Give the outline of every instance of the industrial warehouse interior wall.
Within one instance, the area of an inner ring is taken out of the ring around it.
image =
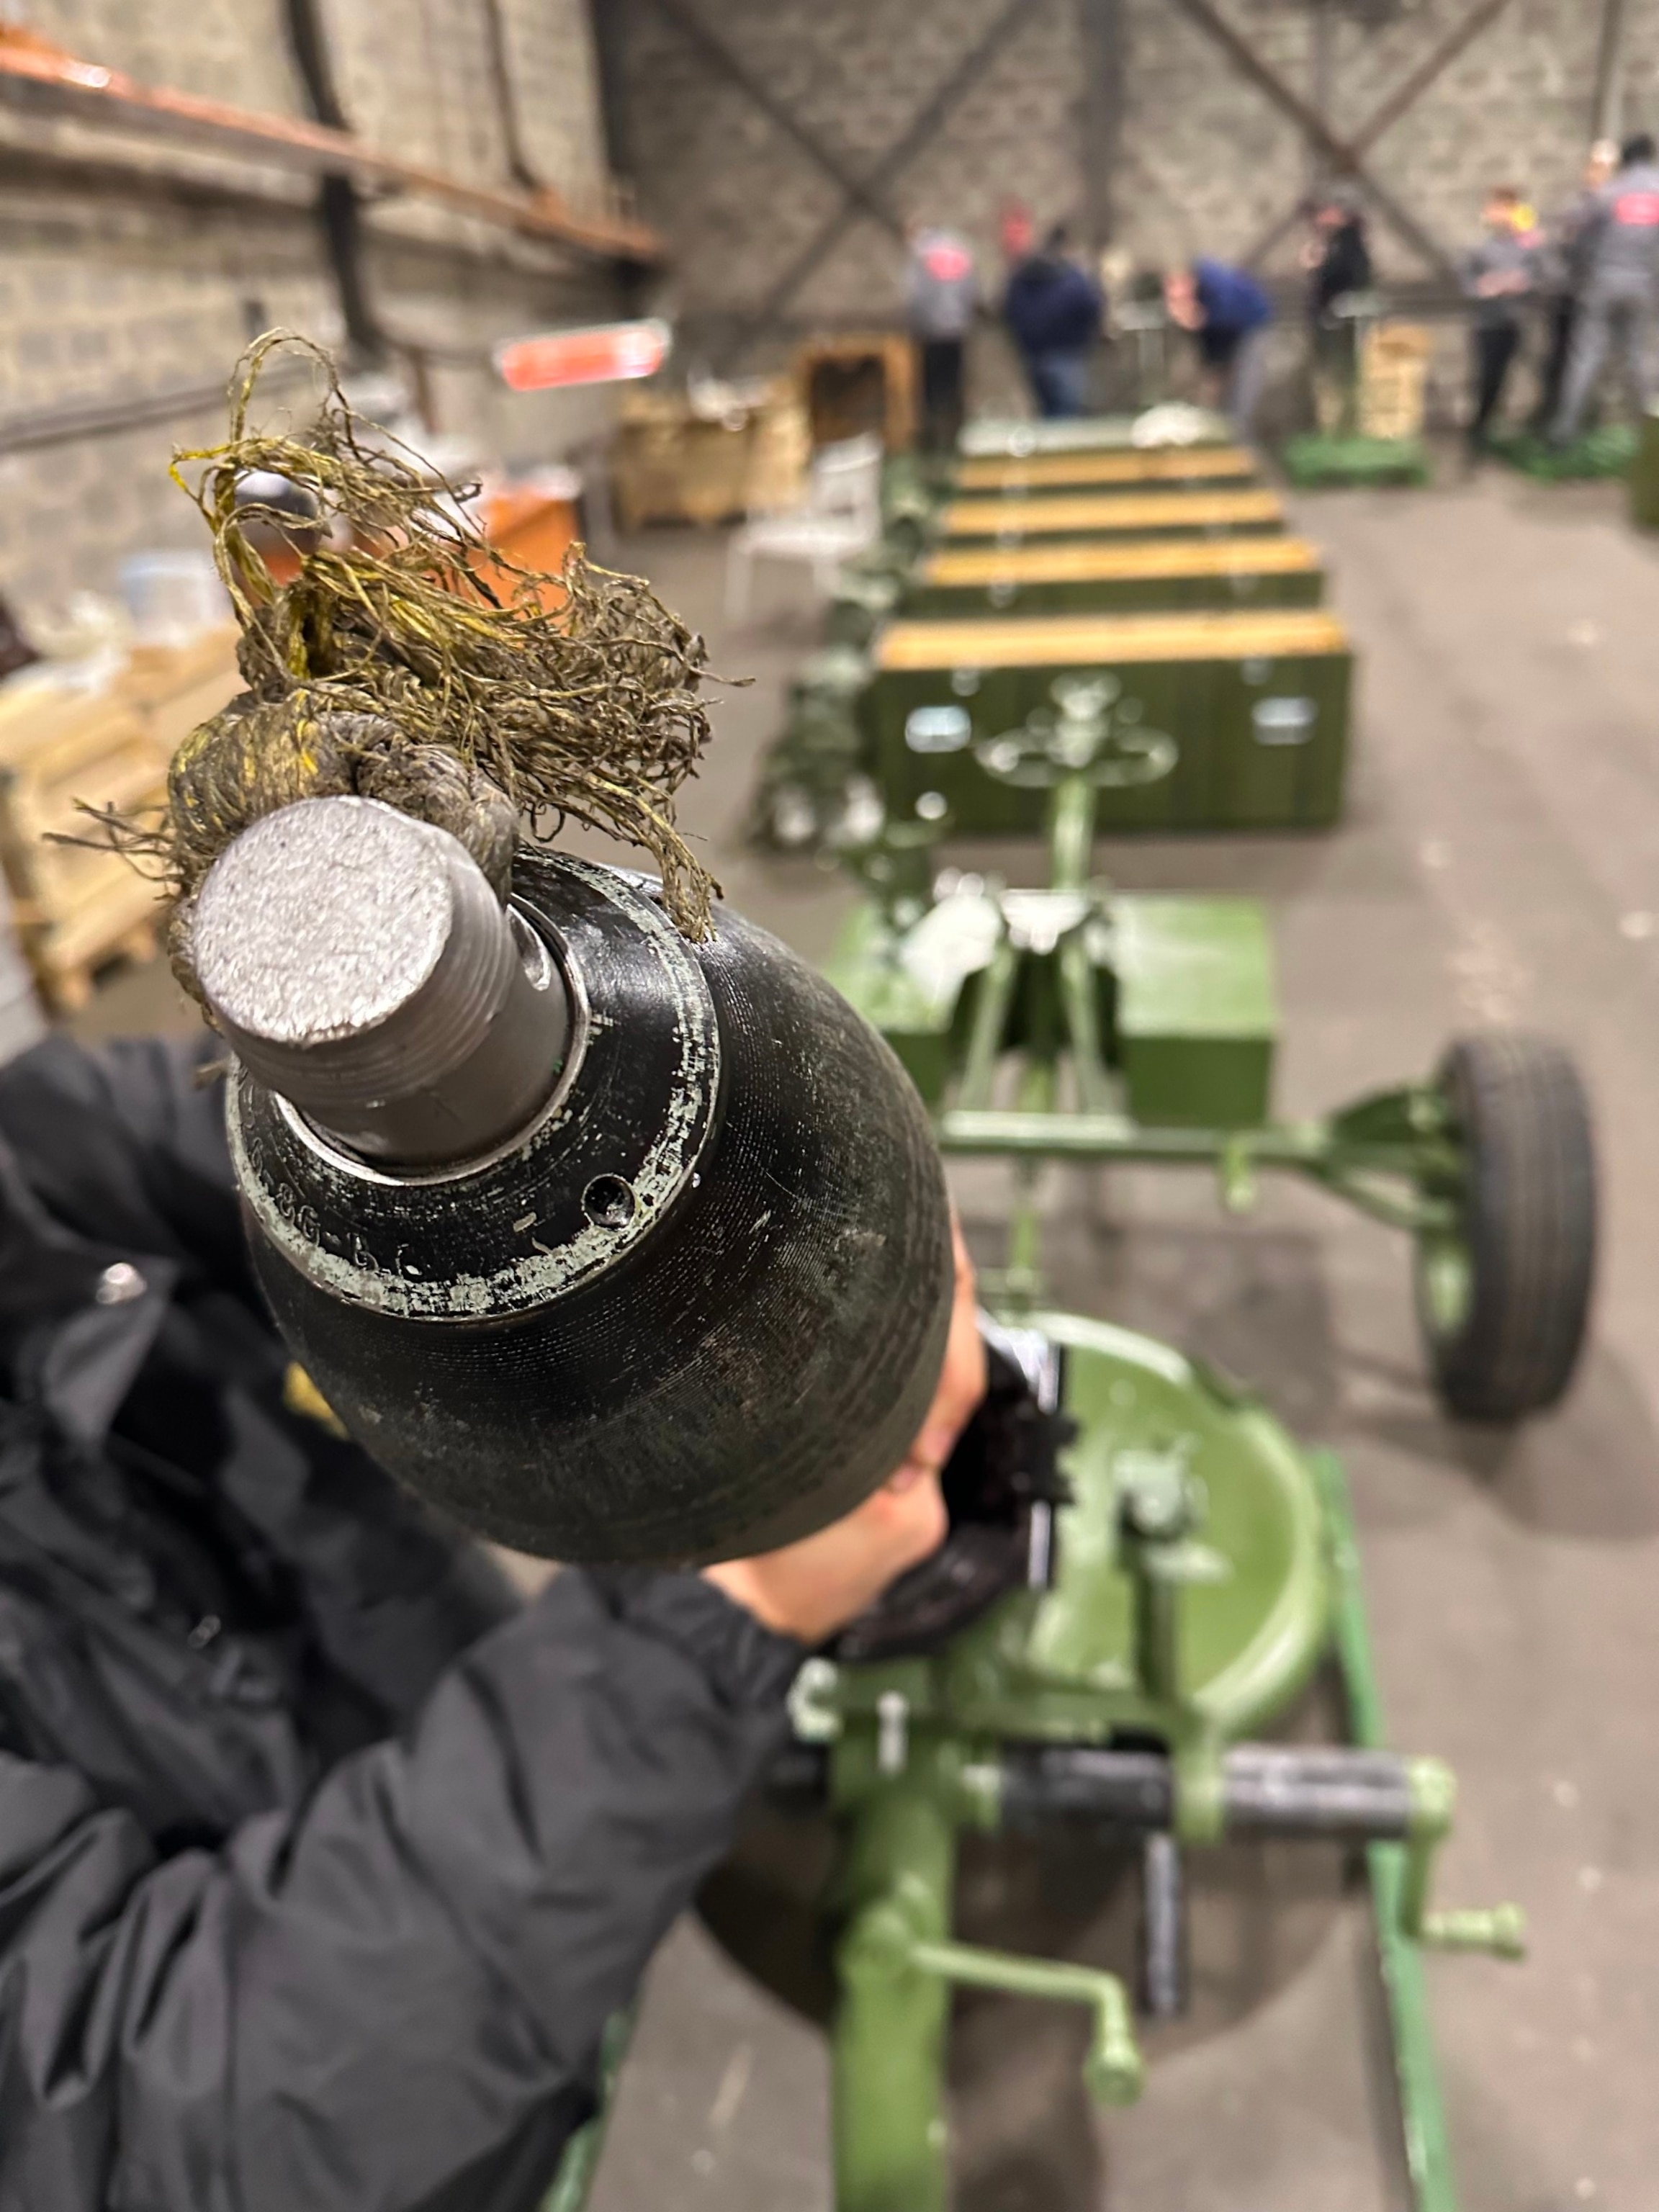
[[[123,556],[139,549],[200,543],[200,526],[165,473],[174,446],[211,441],[225,421],[218,389],[250,332],[281,323],[337,345],[344,333],[310,179],[173,151],[89,125],[46,125],[0,104],[0,587],[27,615],[58,610],[76,588],[112,589]],[[602,205],[609,187],[586,0],[316,0],[343,122],[371,143],[476,182],[526,191],[546,185],[580,210]],[[602,420],[602,404],[578,395],[513,398],[493,379],[489,349],[504,335],[616,308],[613,280],[563,250],[413,199],[386,199],[365,210],[364,283],[372,318],[441,434],[482,458],[526,462],[558,457]],[[313,113],[293,57],[288,0],[29,0],[0,12],[85,58],[155,84],[296,118]]]
[[[1300,240],[1291,212],[1328,157],[1294,108],[1298,101],[1346,143],[1400,94],[1400,112],[1363,152],[1364,171],[1402,221],[1371,204],[1380,269],[1392,280],[1453,300],[1449,264],[1476,234],[1486,186],[1514,180],[1547,208],[1571,191],[1599,115],[1622,129],[1659,125],[1659,0],[606,0],[618,147],[646,216],[670,234],[682,307],[708,349],[734,362],[775,356],[800,330],[823,322],[888,322],[898,314],[902,223],[915,216],[964,226],[994,270],[998,208],[1011,195],[1151,266],[1199,252],[1244,258],[1289,279]]]

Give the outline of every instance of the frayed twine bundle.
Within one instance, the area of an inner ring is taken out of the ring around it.
[[[161,878],[175,902],[171,947],[175,969],[195,995],[187,925],[194,896],[219,853],[254,819],[297,799],[346,793],[381,799],[459,835],[504,898],[519,819],[545,837],[568,817],[647,849],[661,872],[665,907],[687,937],[706,937],[714,884],[674,827],[672,794],[696,767],[710,731],[699,690],[707,666],[704,643],[663,605],[643,580],[598,568],[573,546],[558,576],[561,602],[549,612],[538,595],[548,580],[508,564],[468,519],[453,490],[355,422],[329,358],[306,339],[274,331],[254,342],[232,380],[230,434],[222,446],[179,454],[172,473],[202,512],[241,631],[238,663],[248,690],[178,749],[160,821],[94,811],[104,839]],[[307,441],[249,428],[249,413],[263,368],[283,349],[309,355],[321,371],[325,397]],[[258,473],[281,477],[315,514],[296,576],[276,585],[249,531],[295,532],[294,514],[237,495]]]

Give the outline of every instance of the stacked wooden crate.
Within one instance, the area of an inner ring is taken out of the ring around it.
[[[96,836],[82,805],[129,811],[160,802],[172,753],[185,734],[222,707],[239,688],[234,628],[206,633],[186,645],[138,647],[124,666],[95,681],[76,682],[70,670],[30,671],[0,689],[0,854],[18,935],[43,998],[54,1011],[70,1011],[86,1001],[98,968],[119,956],[146,957],[154,951],[158,915],[156,887],[117,854],[55,840]]]
[[[690,399],[670,393],[639,391],[623,399],[612,453],[612,495],[618,524],[626,531],[664,522],[712,526],[750,514],[787,507],[802,496],[810,449],[806,417],[791,384],[777,380],[744,393],[725,413],[700,412]]]

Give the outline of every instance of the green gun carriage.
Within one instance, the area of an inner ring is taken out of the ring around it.
[[[1516,1909],[1436,1910],[1431,1871],[1455,1802],[1448,1768],[1387,1748],[1345,1476],[1334,1455],[1301,1449],[1247,1389],[1157,1343],[1103,1322],[1045,1310],[1037,1263],[1036,1178],[1047,1160],[1210,1165],[1230,1206],[1248,1206],[1261,1170],[1298,1173],[1413,1238],[1419,1311],[1438,1395],[1456,1415],[1507,1423],[1555,1402],[1570,1381],[1586,1328],[1595,1243],[1595,1167],[1584,1096],[1565,1054],[1540,1039],[1486,1035],[1454,1044],[1434,1077],[1302,1122],[1271,1116],[1275,1021],[1269,940],[1261,909],[1240,899],[1117,897],[1091,872],[1097,803],[1124,756],[1108,717],[1074,713],[1000,771],[1042,780],[1049,814],[1050,883],[1020,891],[934,866],[943,821],[895,823],[850,856],[869,887],[830,969],[833,981],[889,1038],[930,1104],[945,1153],[1011,1157],[1020,1170],[1006,1267],[988,1286],[1004,1318],[999,1342],[1039,1409],[1070,1424],[1055,1451],[946,1469],[947,1542],[798,1678],[793,1744],[774,1778],[775,1820],[830,1820],[836,1839],[833,1880],[791,1896],[776,1871],[811,1863],[799,1841],[724,1869],[704,1903],[714,1931],[764,1978],[789,1951],[791,1911],[803,1954],[833,1958],[833,2130],[836,2212],[945,2212],[951,2188],[944,2075],[952,1990],[969,1986],[1079,2006],[1091,2021],[1085,2082],[1103,2106],[1133,2102],[1142,2082],[1134,2012],[1165,2018],[1182,2009],[1187,1855],[1231,1837],[1294,1838],[1364,1854],[1405,2159],[1415,2212],[1455,2212],[1457,2198],[1427,2007],[1424,1954],[1437,1949],[1520,1957],[1524,1928]],[[1135,1977],[960,1941],[953,1923],[962,1837],[1065,1830],[1139,1862],[1141,1944]],[[1267,1741],[1322,1665],[1334,1669],[1346,1720],[1342,1742]]]
[[[887,1036],[933,1109],[945,1152],[1003,1156],[1026,1164],[1011,1279],[1030,1289],[1036,1232],[1030,1179],[1044,1160],[1137,1161],[1213,1167],[1229,1206],[1248,1207],[1262,1170],[1297,1174],[1413,1237],[1419,1318],[1437,1392],[1454,1415],[1509,1422],[1556,1402],[1570,1381],[1586,1329],[1595,1244],[1595,1177],[1588,1107],[1571,1060],[1551,1042],[1498,1032],[1454,1043],[1436,1075],[1308,1121],[1281,1121],[1271,1111],[1276,1015],[1269,935],[1261,908],[1248,900],[1115,894],[1091,872],[1099,802],[1125,772],[1173,774],[1156,732],[1113,724],[1109,684],[1079,678],[1048,730],[983,757],[988,776],[1011,779],[1048,806],[1051,878],[1044,890],[1016,890],[934,865],[947,812],[890,823],[851,857],[870,890],[847,924],[829,971],[835,984]]]
[[[1455,2212],[1458,2201],[1429,2013],[1425,1957],[1439,1950],[1521,1957],[1525,1928],[1515,1906],[1444,1910],[1433,1903],[1433,1868],[1455,1808],[1449,1769],[1388,1747],[1344,1472],[1333,1454],[1301,1448],[1248,1389],[1166,1346],[1105,1322],[1047,1310],[1037,1265],[1036,1179],[1045,1161],[1136,1161],[1212,1167],[1230,1206],[1248,1206],[1262,1170],[1296,1172],[1413,1237],[1419,1310],[1437,1393],[1456,1415],[1506,1423],[1554,1402],[1569,1382],[1586,1329],[1595,1244],[1595,1169],[1586,1102],[1568,1057],[1547,1042],[1494,1034],[1454,1044],[1436,1075],[1306,1121],[1272,1117],[1275,1017],[1268,935],[1261,909],[1243,900],[1115,896],[1091,870],[1097,804],[1125,763],[1160,757],[1152,732],[1115,724],[1096,694],[1064,699],[1047,737],[988,765],[1045,795],[1051,860],[1047,887],[1019,890],[936,866],[945,819],[896,821],[848,856],[867,884],[830,973],[895,1048],[931,1106],[945,1152],[1013,1158],[1019,1181],[1006,1268],[991,1279],[993,1391],[1048,1422],[1046,1453],[1021,1411],[1013,1449],[952,1460],[946,1542],[799,1674],[759,1854],[741,1847],[702,1899],[714,1932],[763,1979],[799,1986],[800,1963],[829,1958],[836,2212],[946,2212],[951,2150],[945,2084],[952,1991],[969,1987],[1078,2007],[1090,2022],[1085,2083],[1102,2106],[1132,2103],[1143,2082],[1135,2014],[1167,2019],[1184,2008],[1185,1887],[1193,1855],[1228,1838],[1273,1838],[1364,1855],[1406,2171],[1415,2212]],[[958,1856],[965,1836],[1061,1832],[1138,1870],[1140,1943],[1133,1973],[971,1943],[956,1933]],[[1322,1668],[1341,1690],[1341,1741],[1274,1740]],[[574,2146],[556,2212],[574,2212],[598,2136]],[[834,1841],[832,1877],[810,1875],[826,1821]]]

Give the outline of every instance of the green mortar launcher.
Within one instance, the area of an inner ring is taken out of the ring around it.
[[[943,2079],[952,1989],[969,1986],[1080,2006],[1091,2019],[1084,2080],[1101,2106],[1132,2104],[1142,2084],[1134,2011],[1167,2018],[1183,2008],[1183,1865],[1186,1853],[1233,1836],[1295,1838],[1366,1851],[1407,2159],[1419,2212],[1452,2212],[1455,2199],[1422,1975],[1426,1949],[1522,1955],[1524,1927],[1517,1909],[1443,1911],[1431,1906],[1434,1854],[1449,1830],[1455,1787],[1446,1766],[1387,1750],[1343,1475],[1333,1456],[1304,1454],[1249,1396],[1160,1346],[1096,1321],[1044,1313],[1012,1336],[1037,1389],[1076,1423],[1077,1440],[1061,1456],[1069,1496],[1054,1514],[1033,1504],[1003,1532],[1022,1581],[956,1632],[918,1636],[904,1656],[817,1658],[804,1668],[793,1696],[796,1747],[779,1778],[780,1790],[827,1807],[842,1838],[831,1911],[838,1997],[831,2031],[837,2212],[943,2212],[949,2200],[949,2149]],[[969,1830],[1024,1832],[1061,1823],[1139,1850],[1141,1888],[1139,1990],[1092,1966],[1012,1954],[957,1941],[951,1933],[957,1839]],[[1283,1712],[1327,1657],[1340,1670],[1351,1741],[1322,1747],[1249,1741]],[[976,1535],[980,1566],[987,1528],[955,1524],[951,1542]]]
[[[1068,697],[1041,744],[1024,733],[1000,770],[1041,780],[1049,810],[1050,884],[1020,891],[935,866],[944,817],[884,827],[849,855],[868,887],[832,968],[836,981],[894,1043],[930,1103],[946,1152],[1011,1156],[1023,1179],[991,1338],[1040,1412],[1066,1421],[1048,1483],[945,1480],[951,1526],[945,1547],[797,1678],[792,1744],[772,1778],[775,1805],[836,1828],[838,1870],[810,1909],[834,1961],[833,2125],[836,2212],[945,2212],[951,2185],[945,2076],[953,1990],[970,1986],[1079,2007],[1090,2021],[1085,2081],[1103,2106],[1132,2103],[1142,2085],[1135,2014],[1168,2018],[1184,2006],[1184,1881],[1191,1852],[1232,1838],[1287,1838],[1364,1855],[1414,2212],[1456,2212],[1457,2197],[1427,2002],[1425,1955],[1443,1950],[1519,1958],[1525,1932],[1516,1908],[1443,1910],[1432,1904],[1435,1854],[1450,1830],[1455,1784],[1444,1765],[1388,1747],[1345,1476],[1334,1455],[1302,1449],[1248,1389],[1169,1347],[1104,1322],[1044,1310],[1037,1273],[1036,1172],[1049,1159],[1208,1164],[1230,1206],[1247,1205],[1263,1169],[1297,1172],[1414,1238],[1419,1309],[1441,1397],[1456,1413],[1508,1421],[1548,1403],[1566,1386],[1585,1329],[1594,1243],[1595,1176],[1584,1095],[1566,1055],[1535,1038],[1475,1036],[1450,1048],[1437,1075],[1307,1122],[1269,1115],[1273,1018],[1267,935],[1260,910],[1243,901],[1116,897],[1091,873],[1097,790],[1115,776],[1159,773],[1158,733],[1113,720],[1100,690]],[[1141,1911],[1138,1986],[1093,1966],[984,1948],[955,1934],[957,1856],[965,1835],[1066,1829],[1138,1857]],[[1271,1741],[1322,1667],[1342,1688],[1344,1741]],[[707,1908],[720,1937],[764,1975],[771,1943],[750,1894],[742,1911]],[[600,2142],[598,2125],[574,2146],[550,2212],[577,2212]]]
[[[1039,1410],[1064,1416],[1052,1482],[945,1481],[952,1522],[944,1549],[799,1673],[792,1696],[793,1741],[769,1778],[775,1818],[832,1822],[838,1844],[834,1880],[811,1902],[811,1950],[833,1957],[833,2142],[836,2212],[945,2212],[951,2193],[945,2073],[953,1990],[971,1987],[1080,2007],[1090,2021],[1085,2084],[1102,2106],[1133,2104],[1143,2083],[1135,2015],[1176,2016],[1185,2008],[1185,1875],[1190,1853],[1231,1838],[1281,1838],[1364,1854],[1414,2212],[1456,2212],[1456,2194],[1427,2002],[1424,1955],[1437,1949],[1522,1957],[1525,1924],[1517,1908],[1443,1910],[1431,1904],[1436,1854],[1451,1828],[1455,1784],[1443,1764],[1388,1749],[1345,1477],[1334,1455],[1304,1451],[1248,1391],[1166,1346],[1097,1320],[1041,1311],[988,1331],[994,1354]],[[1063,1826],[1139,1857],[1141,1907],[1138,1983],[1077,1961],[1024,1956],[960,1941],[953,1932],[958,1846],[972,1832],[1027,1834]],[[1319,1744],[1252,1741],[1283,1719],[1320,1668],[1333,1666],[1343,1692],[1346,1741]],[[777,1932],[750,1891],[740,1906],[704,1906],[720,1938],[766,1979],[775,1964]],[[574,2144],[548,2212],[579,2212],[601,2144],[598,2123]]]
[[[1413,1238],[1418,1312],[1437,1390],[1449,1413],[1480,1421],[1513,1421],[1556,1402],[1570,1381],[1586,1331],[1595,1240],[1595,1178],[1588,1105],[1570,1056],[1547,1039],[1495,1031],[1452,1043],[1434,1075],[1308,1120],[1277,1120],[1270,1105],[1276,1022],[1270,940],[1263,910],[1245,899],[1115,894],[1091,872],[1100,794],[1170,775],[1172,741],[1139,719],[1122,716],[1116,679],[1105,675],[1058,684],[1054,714],[979,747],[981,772],[1047,805],[1050,880],[1044,890],[1019,890],[935,865],[950,814],[942,799],[919,818],[884,823],[844,854],[868,891],[846,927],[828,971],[839,989],[888,1037],[929,1104],[945,1153],[1006,1157],[1018,1164],[1018,1194],[1001,1295],[1016,1306],[1036,1299],[1036,1179],[1042,1163],[1129,1161],[1212,1168],[1229,1209],[1248,1209],[1264,1171],[1297,1174]]]

